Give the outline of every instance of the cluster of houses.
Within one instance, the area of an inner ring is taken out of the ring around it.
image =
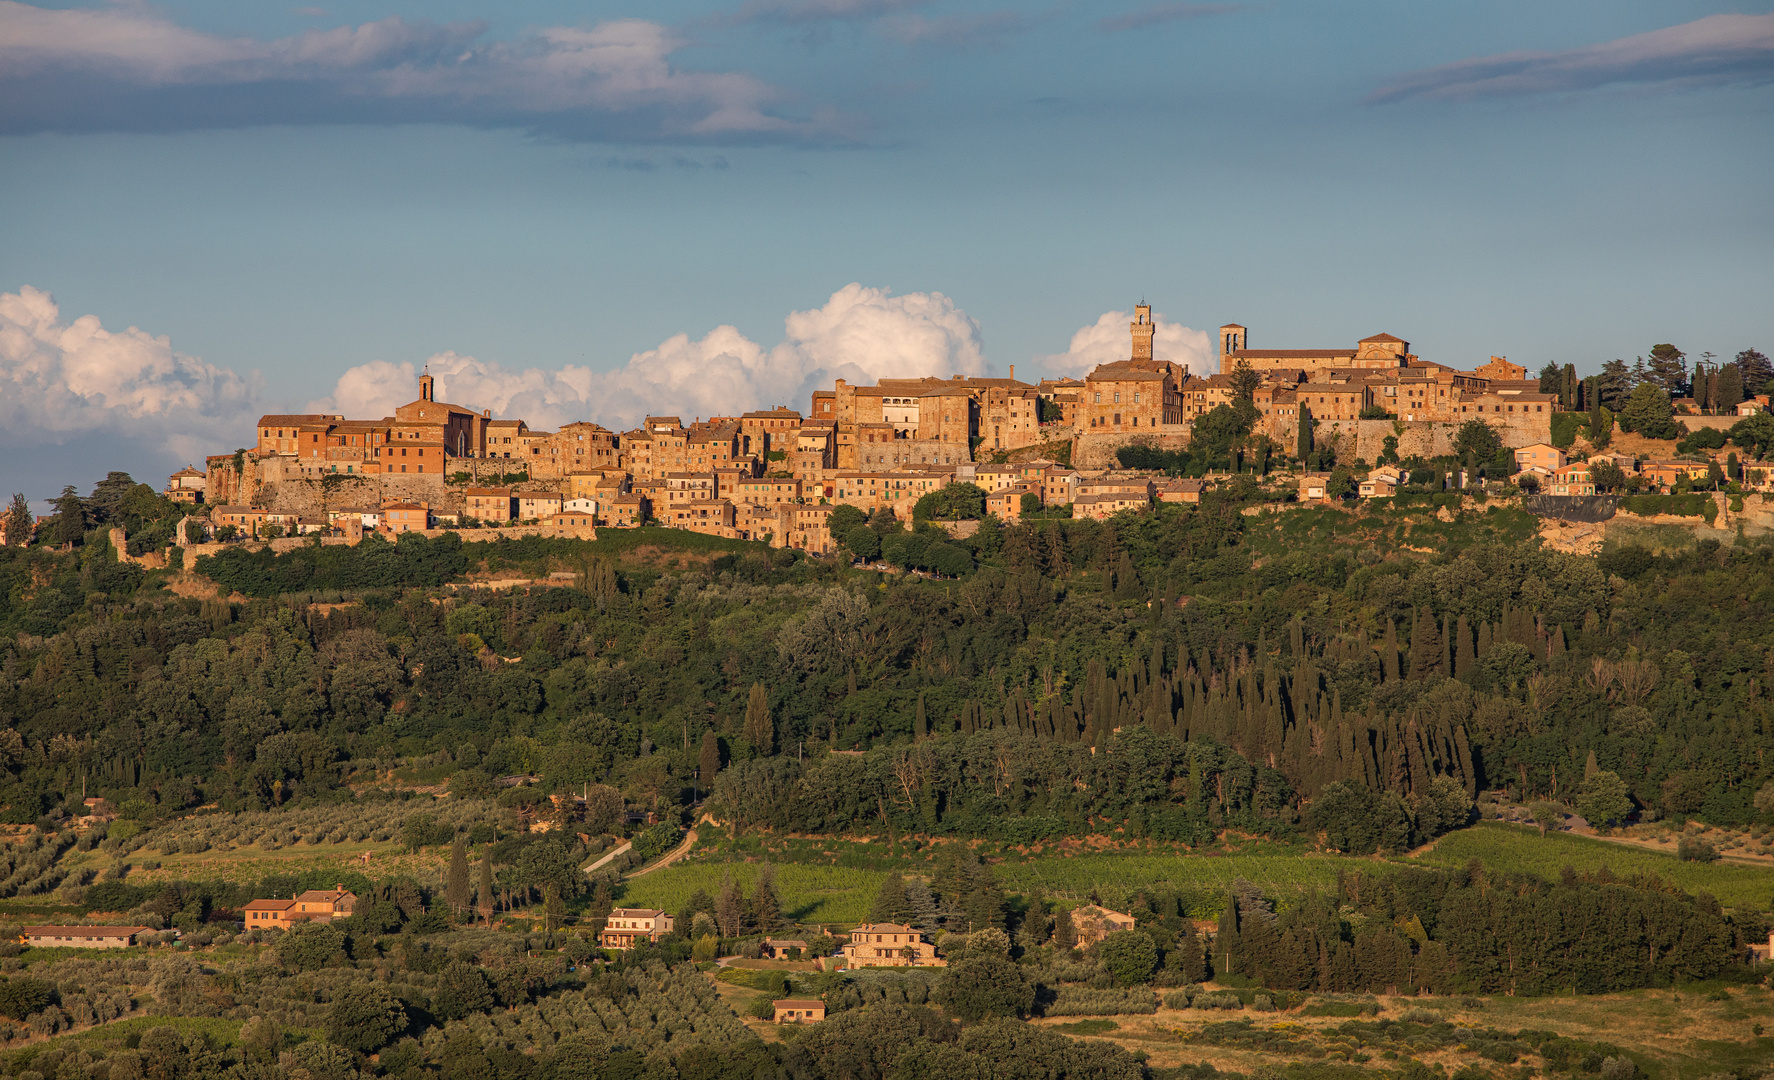
[[[651,416],[630,432],[577,421],[550,432],[435,399],[433,377],[420,376],[418,398],[376,421],[325,414],[272,414],[260,418],[252,450],[208,458],[206,471],[188,467],[168,480],[168,497],[209,508],[210,524],[242,537],[411,532],[445,528],[522,526],[568,536],[649,523],[823,553],[838,547],[825,524],[833,507],[846,504],[868,513],[888,507],[903,521],[920,498],[954,483],[974,483],[987,492],[988,511],[1009,522],[1031,510],[1070,505],[1074,516],[1100,518],[1161,502],[1198,502],[1206,482],[1067,468],[1048,460],[996,465],[1011,451],[1068,441],[1110,447],[1146,437],[1184,446],[1196,420],[1250,390],[1262,433],[1289,446],[1308,413],[1320,438],[1352,434],[1376,416],[1407,424],[1485,420],[1517,451],[1542,492],[1583,493],[1587,472],[1550,447],[1550,422],[1560,403],[1516,364],[1497,356],[1468,371],[1420,359],[1400,337],[1380,333],[1347,347],[1252,349],[1247,327],[1231,323],[1219,329],[1219,375],[1195,376],[1186,365],[1154,357],[1151,307],[1137,306],[1128,359],[1100,365],[1082,379],[1020,380],[963,376],[892,379],[813,392],[808,415],[786,406],[688,422],[677,416]],[[371,477],[390,495],[375,504],[280,510],[279,497],[254,498],[268,483]],[[1380,468],[1361,483],[1362,495],[1384,497],[1401,483],[1396,469]],[[1646,480],[1689,463],[1656,462]],[[1325,480],[1307,476],[1301,495]]]
[[[1511,480],[1525,492],[1561,496],[1589,496],[1598,494],[1591,469],[1604,462],[1612,464],[1641,491],[1669,491],[1683,484],[1707,483],[1717,457],[1641,460],[1625,454],[1598,453],[1578,461],[1571,461],[1565,451],[1545,442],[1513,449],[1517,470]],[[1357,495],[1364,499],[1392,497],[1407,481],[1408,471],[1399,465],[1382,465],[1369,470],[1364,478],[1357,481]],[[1302,502],[1321,501],[1330,497],[1329,473],[1307,473],[1299,479],[1299,497]],[[1466,478],[1462,471],[1453,475],[1455,486],[1465,486]]]
[[[351,915],[358,898],[341,884],[330,889],[310,890],[293,895],[290,899],[254,899],[242,908],[242,923],[245,930],[262,928],[284,930],[303,923],[324,923]],[[64,947],[102,949],[123,948],[137,945],[142,934],[153,932],[152,927],[112,925],[44,925],[22,927],[20,943],[35,947]]]

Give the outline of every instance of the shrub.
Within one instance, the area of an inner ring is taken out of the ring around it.
[[[1678,842],[1677,853],[1678,859],[1682,861],[1711,862],[1719,859],[1719,853],[1709,841],[1697,837],[1684,835]]]
[[[1636,1064],[1629,1058],[1623,1055],[1615,1057],[1604,1057],[1601,1063],[1600,1072],[1602,1080],[1632,1080],[1637,1071]]]
[[[1099,958],[1121,986],[1130,986],[1144,983],[1150,978],[1158,960],[1158,953],[1152,938],[1143,931],[1130,929],[1110,933],[1103,941],[1099,949]]]
[[[337,1045],[366,1054],[378,1050],[407,1027],[408,1018],[400,1003],[384,988],[374,985],[349,987],[335,999],[326,1026],[328,1039]]]
[[[1033,1006],[1035,987],[1022,968],[1006,959],[990,956],[982,956],[957,962],[946,969],[938,986],[938,1000],[948,1014],[964,1021],[974,1022],[996,1016],[1016,1016],[1027,1012]]]
[[[294,927],[285,933],[276,946],[277,959],[286,967],[298,971],[312,971],[327,966],[345,950],[347,939],[344,930],[321,924]]]
[[[1042,1010],[1047,1016],[1090,1016],[1148,1014],[1155,1013],[1160,1002],[1156,994],[1144,988],[1122,989],[1103,989],[1063,986],[1058,989],[1054,1000]]]
[[[647,828],[633,840],[633,849],[643,861],[648,861],[665,853],[677,845],[682,838],[683,832],[675,823],[661,822]]]
[[[0,979],[0,1014],[14,1020],[22,1020],[49,1005],[55,998],[55,988],[47,983],[28,978]]]

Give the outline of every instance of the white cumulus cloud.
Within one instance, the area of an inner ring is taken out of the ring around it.
[[[96,316],[86,315],[65,323],[51,294],[27,285],[17,293],[0,294],[0,443],[11,450],[102,440],[110,446],[131,442],[148,446],[165,458],[191,460],[238,445],[253,425],[254,387],[233,372],[174,350],[166,336],[156,337],[133,326],[119,333],[105,330]]]
[[[822,307],[791,313],[785,320],[784,340],[768,350],[729,325],[718,326],[698,340],[680,332],[606,373],[571,364],[558,369],[509,369],[496,362],[447,352],[431,356],[424,366],[437,380],[437,397],[466,407],[492,410],[495,416],[522,418],[535,428],[552,428],[574,420],[593,420],[618,431],[632,428],[648,415],[676,415],[687,421],[785,404],[805,413],[811,391],[840,378],[867,383],[879,378],[986,374],[979,324],[940,292],[892,295],[890,290],[851,284],[835,292]],[[340,377],[331,394],[309,406],[312,410],[373,419],[389,414],[396,405],[412,400],[418,367],[381,361],[354,367]]]
[[[1105,313],[1094,323],[1081,328],[1074,334],[1067,352],[1035,357],[1036,362],[1055,376],[1081,377],[1100,364],[1126,360],[1131,356],[1131,312],[1111,311]],[[1168,321],[1162,312],[1153,312],[1154,328],[1153,357],[1187,365],[1193,374],[1213,374],[1219,363],[1209,333]]]

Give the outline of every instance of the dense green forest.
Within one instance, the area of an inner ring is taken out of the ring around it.
[[[694,551],[641,569],[572,541],[500,543],[492,559],[576,567],[575,586],[517,594],[432,589],[476,560],[453,536],[233,558],[272,580],[300,562],[330,587],[233,602],[179,598],[164,589],[166,574],[117,563],[107,544],[0,549],[0,716],[7,724],[0,803],[14,823],[74,811],[80,789],[166,815],[210,800],[234,810],[337,797],[350,763],[439,753],[491,775],[539,772],[545,789],[645,782],[655,797],[686,806],[720,777],[732,788],[766,785],[760,822],[832,830],[885,813],[899,829],[978,835],[1131,828],[1182,840],[1233,822],[1253,830],[1301,830],[1327,786],[1360,786],[1386,825],[1348,843],[1397,848],[1460,823],[1438,779],[1471,796],[1488,789],[1575,802],[1598,770],[1619,777],[1628,798],[1603,814],[1687,815],[1727,825],[1774,820],[1766,694],[1774,545],[1702,546],[1672,555],[1625,547],[1592,560],[1503,539],[1510,510],[1467,511],[1449,525],[1422,509],[1296,510],[1253,518],[1229,497],[1101,522],[1052,520],[1003,528],[1000,549],[961,578],[879,574],[768,550]],[[1309,517],[1369,526],[1366,536],[1319,535]]]
[[[1702,543],[1662,553],[1626,546],[1589,559],[1541,548],[1523,511],[1428,496],[1348,509],[1278,508],[1254,483],[1103,522],[1055,518],[987,527],[966,541],[859,520],[903,555],[912,536],[954,572],[893,573],[751,545],[649,529],[591,542],[529,539],[468,546],[454,536],[221,555],[195,567],[237,598],[190,599],[171,591],[178,573],[119,563],[99,528],[163,530],[176,510],[121,484],[62,506],[85,529],[0,553],[0,813],[32,831],[1,854],[5,897],[59,897],[173,930],[212,959],[62,958],[6,967],[0,1001],[18,1039],[151,1010],[184,1020],[103,1050],[16,1051],[0,1063],[9,1074],[127,1080],[150,1076],[660,1078],[984,1075],[1144,1076],[1163,1075],[1124,1050],[1021,1025],[1017,1017],[1288,1007],[1289,994],[1584,994],[1761,977],[1745,946],[1767,936],[1765,917],[1648,877],[1386,868],[1338,873],[1335,889],[1272,898],[1242,879],[1228,895],[1146,889],[1131,898],[1138,927],[1081,948],[1068,909],[1037,892],[1009,894],[963,839],[1013,846],[1085,837],[1206,849],[1233,836],[1359,855],[1400,852],[1470,823],[1479,797],[1563,802],[1599,826],[1657,817],[1739,826],[1774,823],[1767,700],[1774,545]],[[669,847],[702,808],[736,836],[874,834],[936,851],[928,879],[891,877],[873,912],[937,934],[949,967],[896,982],[827,975],[762,988],[824,997],[834,1019],[786,1043],[751,1041],[693,966],[786,925],[771,886],[696,893],[661,946],[603,960],[585,936],[619,899],[612,875]],[[138,884],[134,854],[399,839],[410,850],[454,844],[447,884],[390,872],[349,878],[366,903],[350,920],[281,936],[215,930],[246,899],[336,881],[336,873]],[[1594,1073],[1610,1052],[1527,1031],[1494,1035],[1558,1069]],[[509,568],[572,579],[520,592],[462,586],[469,573]],[[574,831],[532,834],[524,823],[569,791],[586,799]],[[68,831],[85,797],[102,797],[122,813],[106,830]],[[626,832],[638,847],[597,881],[578,868]],[[529,936],[474,927],[541,901]],[[102,879],[61,869],[89,851],[114,861]],[[410,787],[448,785],[441,803]]]

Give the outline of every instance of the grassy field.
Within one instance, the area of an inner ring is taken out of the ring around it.
[[[803,923],[853,924],[864,920],[887,871],[789,863],[775,866],[777,892],[784,916]],[[621,901],[628,906],[648,906],[681,911],[697,888],[715,896],[727,871],[750,893],[762,864],[746,863],[685,862],[647,875],[628,884]]]
[[[1421,1040],[1422,1026],[1443,1019],[1476,1035],[1486,1029],[1507,1035],[1530,1029],[1549,1031],[1633,1060],[1639,1076],[1651,1080],[1701,1080],[1706,1077],[1755,1075],[1774,1058],[1774,1036],[1756,1033],[1774,1026],[1774,995],[1762,987],[1693,987],[1583,997],[1511,998],[1378,997],[1380,1012],[1374,1022],[1320,1015],[1329,998],[1309,998],[1305,1010],[1266,1017],[1164,1008],[1154,1015],[1123,1015],[1107,1021],[1038,1020],[1034,1022],[1079,1037],[1113,1043],[1148,1055],[1153,1066],[1200,1065],[1275,1080],[1353,1080],[1391,1075],[1409,1058],[1440,1072],[1506,1078],[1556,1075],[1531,1051],[1510,1067],[1482,1056],[1483,1043],[1477,1039],[1452,1042]],[[1214,1037],[1249,1024],[1243,1038]],[[1595,1075],[1585,1068],[1574,1075]]]
[[[1278,851],[1256,854],[1181,853],[1167,854],[1127,853],[1086,854],[1067,857],[1043,856],[1020,862],[1006,861],[995,866],[999,882],[1008,890],[1027,893],[1039,888],[1059,902],[1085,902],[1094,893],[1109,904],[1125,903],[1127,897],[1147,887],[1196,896],[1196,918],[1216,915],[1234,880],[1241,877],[1259,886],[1270,896],[1284,901],[1312,889],[1333,889],[1338,865],[1373,865],[1373,861],[1305,851]]]
[[[1618,875],[1652,873],[1691,893],[1708,892],[1728,907],[1767,910],[1774,901],[1774,868],[1725,863],[1679,862],[1673,855],[1558,832],[1543,837],[1530,828],[1493,822],[1482,822],[1442,838],[1419,861],[1436,866],[1459,866],[1474,858],[1496,869],[1519,871],[1553,880],[1565,865],[1580,871],[1595,871],[1605,866]]]
[[[1672,855],[1564,834],[1541,836],[1534,830],[1488,821],[1442,838],[1432,850],[1413,860],[1385,860],[1332,854],[1279,845],[1254,851],[1144,850],[1022,856],[1014,852],[981,848],[1003,889],[1014,894],[1039,891],[1064,907],[1088,902],[1093,895],[1112,907],[1123,907],[1143,889],[1182,894],[1195,918],[1216,918],[1234,880],[1241,877],[1259,886],[1282,906],[1309,890],[1332,891],[1339,868],[1379,872],[1404,864],[1457,868],[1475,857],[1490,867],[1555,879],[1564,865],[1590,872],[1606,866],[1619,875],[1654,874],[1691,893],[1709,892],[1727,906],[1765,910],[1774,896],[1774,867],[1678,862]],[[802,922],[848,924],[864,920],[882,880],[894,870],[927,878],[932,872],[934,847],[889,857],[882,846],[839,840],[761,840],[747,837],[736,844],[718,837],[690,860],[628,883],[623,903],[678,910],[698,888],[715,895],[727,870],[750,892],[763,859],[775,865],[778,896],[786,916]]]
[[[1190,853],[1180,850],[1176,853],[1097,853],[1063,856],[989,858],[1000,885],[1008,892],[1028,893],[1038,889],[1065,906],[1088,902],[1092,894],[1115,906],[1143,889],[1157,888],[1194,895],[1199,917],[1215,916],[1234,879],[1243,876],[1283,902],[1312,888],[1332,888],[1339,863],[1373,866],[1374,862],[1287,848],[1259,854]],[[870,866],[842,865],[853,857],[844,841],[822,843],[830,861],[786,861],[781,856],[808,858],[807,851],[761,853],[775,864],[777,891],[785,914],[806,923],[850,923],[864,920],[881,883],[892,870],[926,877],[934,870],[928,851],[906,855],[896,863],[882,858],[878,844]],[[749,892],[760,866],[751,853],[744,862],[723,850],[699,851],[697,858],[632,881],[623,897],[623,903],[676,909],[698,888],[715,895],[728,868]]]
[[[373,879],[408,874],[420,880],[435,880],[440,868],[447,863],[449,849],[439,846],[411,855],[400,842],[315,844],[300,843],[266,851],[256,845],[191,854],[163,854],[150,847],[122,859],[133,866],[125,880],[133,886],[173,880],[251,882],[272,874],[295,874],[311,870],[334,869],[362,872]],[[112,857],[96,852],[69,856],[62,864],[72,869],[85,867],[100,872],[111,865]],[[144,863],[159,862],[156,869],[146,869]],[[371,860],[366,864],[360,857],[369,852]]]

